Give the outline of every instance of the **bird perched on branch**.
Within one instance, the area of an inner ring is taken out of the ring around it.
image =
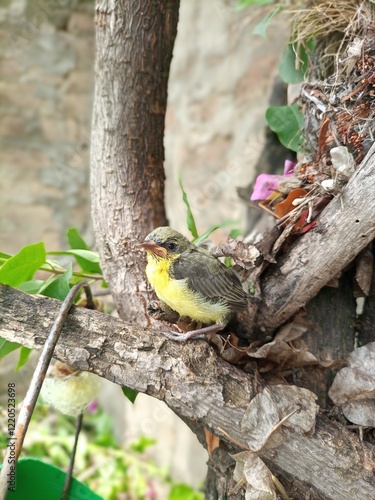
[[[207,333],[213,333],[223,329],[227,324],[232,312],[243,310],[247,305],[247,295],[243,289],[239,279],[233,270],[229,268],[203,248],[196,246],[180,233],[167,226],[157,228],[149,234],[140,246],[147,251],[147,261],[146,274],[159,299],[182,317],[189,317],[192,321],[209,326],[191,331],[184,334],[174,333],[164,333],[169,338],[182,341],[195,337],[201,337]]]

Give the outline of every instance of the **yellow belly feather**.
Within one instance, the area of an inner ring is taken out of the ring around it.
[[[170,279],[169,270],[172,261],[167,259],[158,259],[148,254],[148,263],[146,269],[147,278],[157,294],[158,298],[181,316],[188,316],[193,320],[207,324],[223,322],[230,311],[229,307],[225,302],[211,303],[199,294],[192,291],[188,288],[187,280],[180,280]]]

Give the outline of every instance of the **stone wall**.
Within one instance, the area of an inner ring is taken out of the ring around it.
[[[0,0],[0,214],[0,251],[14,253],[24,245],[44,240],[49,250],[64,248],[66,228],[76,225],[92,243],[89,200],[89,154],[94,52],[94,1],[64,0]],[[272,29],[266,41],[253,35],[248,11],[237,12],[223,0],[182,0],[179,26],[171,72],[165,139],[167,184],[166,189],[167,212],[173,227],[186,232],[185,213],[177,178],[181,172],[201,232],[210,225],[228,219],[243,220],[246,206],[237,196],[235,187],[248,184],[252,177],[252,167],[261,149],[264,114],[284,35],[282,27]],[[133,408],[122,397],[119,388],[108,383],[103,391],[102,400],[116,421],[117,436],[130,441],[138,432],[157,435],[157,454],[161,463],[170,467],[175,479],[197,485],[204,479],[206,454],[186,426],[163,405],[143,396]],[[27,368],[18,377],[29,379]],[[176,461],[176,449],[181,450]]]
[[[229,219],[240,220],[239,226],[244,228],[246,205],[237,196],[236,187],[249,184],[253,176],[253,167],[263,145],[264,115],[286,34],[285,26],[274,26],[270,29],[266,40],[252,33],[254,24],[265,16],[258,12],[254,20],[254,11],[247,9],[237,11],[224,0],[181,0],[180,21],[171,70],[165,139],[167,184],[166,189],[167,210],[171,225],[177,229],[186,231],[186,211],[181,199],[177,176],[181,174],[196,217],[199,232],[206,230],[209,226]]]
[[[84,231],[90,223],[88,180],[89,172],[88,168],[93,77],[94,43],[93,2],[42,0],[38,2],[22,0],[0,1],[0,145],[1,149],[0,166],[0,244],[3,252],[15,252],[24,245],[41,240],[46,241],[49,249],[58,249],[66,244],[64,234],[69,226],[78,226]]]

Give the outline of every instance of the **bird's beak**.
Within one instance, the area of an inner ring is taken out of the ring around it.
[[[151,253],[163,258],[165,258],[167,254],[167,250],[164,248],[160,246],[154,241],[150,240],[151,241],[146,241],[138,245],[142,248],[144,249],[149,253]]]

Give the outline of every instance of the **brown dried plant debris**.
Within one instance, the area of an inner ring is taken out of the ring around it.
[[[369,25],[366,35],[360,39],[355,33],[347,46],[345,53],[337,55],[337,63],[335,73],[326,80],[302,84],[299,100],[304,117],[303,135],[305,142],[304,147],[305,153],[294,168],[293,176],[285,178],[278,188],[279,196],[265,201],[267,207],[278,219],[277,224],[283,231],[270,252],[273,258],[292,234],[302,234],[314,227],[316,218],[333,197],[339,194],[357,169],[374,142],[375,130],[375,26]]]
[[[356,349],[349,356],[347,360],[348,366],[342,369],[338,372],[328,393],[330,397],[336,406],[341,406],[345,417],[354,424],[365,426],[375,427],[375,341]]]
[[[320,57],[315,59],[314,64],[310,67],[309,80],[320,80],[327,79],[335,70],[338,59],[347,49],[355,37],[364,38],[367,34],[368,30],[372,27],[375,14],[375,3],[371,0],[338,0],[334,1],[320,0],[308,0],[303,7],[300,2],[289,9],[291,16],[291,22],[292,42],[298,45],[304,45],[313,38],[316,42],[316,46]]]

